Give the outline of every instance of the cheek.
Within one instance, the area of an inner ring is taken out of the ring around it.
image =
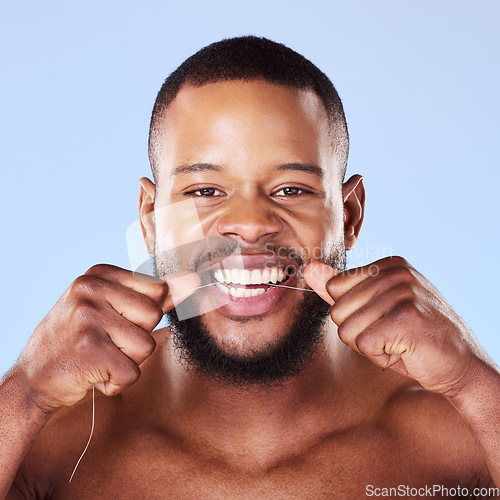
[[[306,250],[308,255],[311,260],[323,260],[324,257],[331,255],[333,249],[341,250],[343,247],[344,238],[342,214],[341,210],[334,211],[328,210],[321,214],[318,214],[312,223],[303,228],[297,232],[298,239],[300,243]],[[340,211],[340,215],[336,214]]]
[[[204,239],[204,235],[194,201],[192,198],[173,203],[169,203],[159,200],[155,204],[155,211],[154,211],[156,235],[156,245],[166,250],[189,245]]]

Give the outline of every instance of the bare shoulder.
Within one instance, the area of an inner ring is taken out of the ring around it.
[[[466,423],[456,409],[441,395],[427,391],[417,386],[404,386],[392,394],[384,408],[383,417],[385,423],[401,444],[412,451],[415,455],[434,465],[437,470],[442,470],[445,475],[456,475],[457,479],[470,478],[477,478],[477,483],[483,483],[489,481],[489,474],[480,449]]]

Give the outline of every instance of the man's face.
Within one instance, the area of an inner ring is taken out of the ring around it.
[[[323,104],[313,92],[257,81],[246,82],[231,81],[208,84],[198,88],[189,86],[183,87],[166,112],[158,161],[158,184],[156,189],[155,210],[189,198],[193,199],[205,236],[226,236],[238,242],[242,257],[224,262],[224,267],[237,269],[237,273],[216,273],[214,277],[222,283],[211,287],[204,301],[224,297],[225,305],[209,312],[188,323],[190,329],[201,329],[214,348],[229,359],[246,363],[266,359],[286,343],[293,330],[298,340],[311,329],[319,330],[328,310],[316,294],[306,291],[268,286],[263,283],[269,277],[290,287],[303,288],[305,284],[301,276],[302,267],[312,260],[321,260],[339,268],[345,265],[343,222],[342,187],[331,148],[330,126]],[[157,221],[155,245],[156,268],[165,270],[169,265],[161,260],[166,240],[172,242],[172,226]],[[181,227],[185,237],[194,234],[199,228]],[[250,275],[256,283],[249,286],[241,285]],[[322,316],[312,323],[307,316],[315,317],[314,311]]]

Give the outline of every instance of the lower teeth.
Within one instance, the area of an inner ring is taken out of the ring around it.
[[[220,283],[216,283],[217,288],[218,288],[222,291],[235,297],[251,297],[255,296],[260,295],[266,292],[266,288],[256,288],[254,289],[237,287],[239,288],[229,287]]]

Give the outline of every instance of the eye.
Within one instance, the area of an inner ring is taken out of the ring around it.
[[[188,192],[187,194],[193,195],[199,197],[211,197],[224,196],[223,192],[215,188],[208,187],[206,188],[200,188],[200,189]]]
[[[281,189],[273,194],[273,196],[278,196],[285,197],[296,196],[302,194],[307,194],[311,192],[305,189],[293,186],[289,186]]]

